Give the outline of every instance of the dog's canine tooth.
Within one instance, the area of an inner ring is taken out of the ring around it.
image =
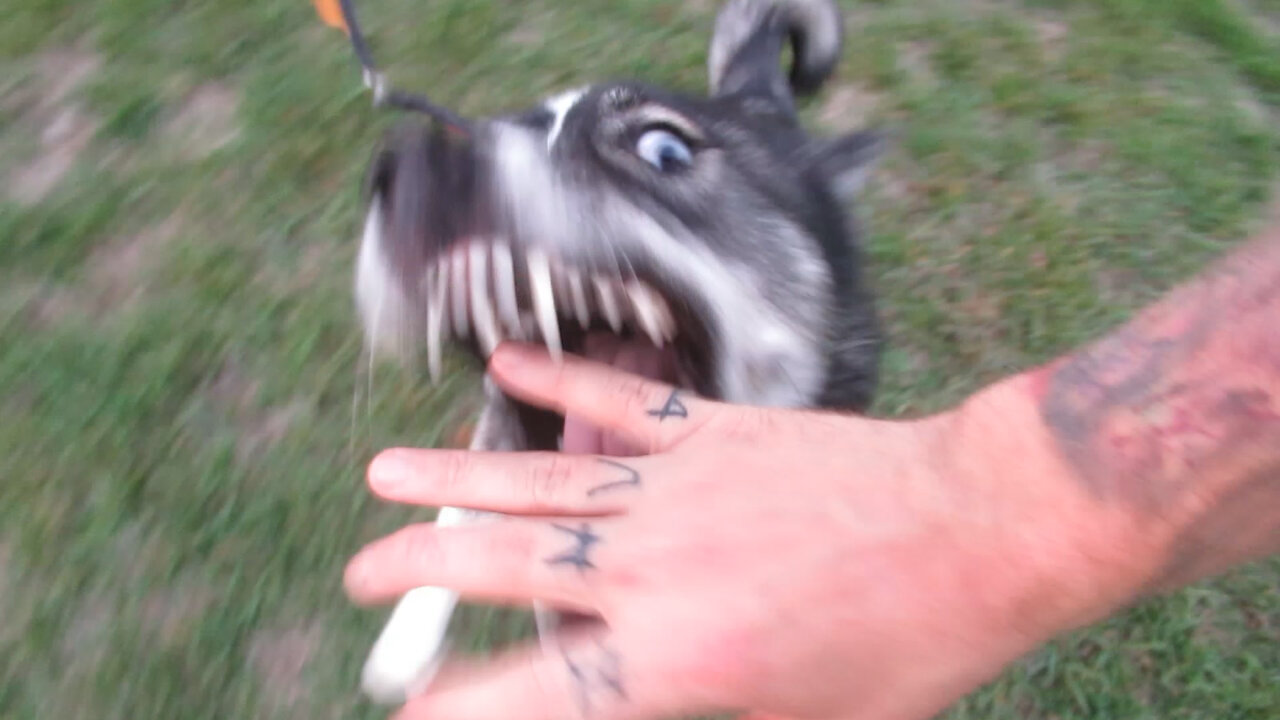
[[[471,319],[475,329],[475,336],[481,350],[486,357],[493,353],[501,339],[488,290],[488,270],[487,266],[488,248],[478,242],[473,242],[469,249],[470,298]]]
[[[573,312],[568,281],[568,270],[560,263],[552,259],[549,263],[553,294],[558,315],[571,316]]]
[[[593,276],[591,281],[599,301],[601,310],[613,333],[620,333],[622,329],[622,317],[614,285],[612,281],[601,276]]]
[[[427,317],[426,336],[428,367],[429,374],[433,383],[438,381],[441,375],[442,355],[442,333],[447,291],[446,272],[444,266],[438,263],[428,269],[427,280]]]
[[[664,343],[664,335],[660,326],[659,312],[655,305],[655,293],[646,286],[638,281],[632,280],[625,284],[624,289],[633,309],[638,325],[655,346],[662,347]]]
[[[492,256],[494,291],[499,318],[506,326],[509,335],[519,335],[521,331],[520,326],[519,309],[516,293],[514,265],[510,247],[505,241],[493,244]]]
[[[452,297],[451,302],[452,319],[455,336],[459,339],[464,339],[470,335],[467,302],[467,253],[454,248],[448,255],[446,261],[450,269],[448,281]]]
[[[590,324],[590,315],[589,308],[581,274],[577,270],[571,269],[567,271],[569,289],[573,308],[581,329],[587,330]]]
[[[532,312],[526,311],[521,313],[520,318],[520,329],[519,336],[523,341],[530,342],[536,339],[538,335],[537,323]]]
[[[646,286],[652,299],[659,329],[663,337],[669,341],[674,339],[678,330],[677,324],[665,297],[651,287]]]
[[[549,261],[545,253],[535,248],[529,248],[526,258],[529,275],[535,316],[545,344],[553,359],[557,361],[562,360],[562,354]]]

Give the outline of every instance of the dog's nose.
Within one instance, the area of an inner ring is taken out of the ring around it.
[[[380,191],[389,206],[389,241],[396,246],[396,264],[415,271],[458,239],[493,231],[494,212],[485,179],[489,174],[483,134],[478,132],[460,133],[440,124],[415,122],[402,125],[391,132],[386,144]]]

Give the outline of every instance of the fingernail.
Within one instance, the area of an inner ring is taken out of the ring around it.
[[[373,566],[363,555],[358,555],[348,563],[344,576],[344,584],[349,591],[358,591],[367,587],[372,576]]]
[[[378,455],[370,464],[368,471],[368,479],[372,487],[378,490],[392,490],[411,482],[414,477],[414,467],[406,453],[398,450],[388,450]]]

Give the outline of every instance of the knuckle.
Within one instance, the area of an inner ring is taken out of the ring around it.
[[[451,451],[443,454],[439,475],[435,479],[441,491],[452,493],[464,489],[467,484],[468,477],[472,470],[472,463],[467,452],[459,451]]]
[[[539,507],[553,504],[563,499],[574,478],[574,463],[561,455],[550,455],[544,460],[533,465],[528,478],[527,491],[532,504]]]
[[[694,650],[687,658],[683,673],[686,680],[716,699],[749,697],[755,694],[764,675],[758,661],[757,646],[751,642],[754,638],[744,631],[721,630],[708,631],[693,644]]]
[[[443,556],[442,545],[438,531],[433,524],[415,524],[407,527],[400,532],[396,545],[403,560],[416,564],[428,560],[432,562],[438,562]]]
[[[499,521],[499,532],[484,533],[480,550],[488,559],[501,561],[522,568],[534,554],[537,542],[531,529],[526,523],[513,520]]]
[[[587,374],[582,372],[583,368],[578,361],[556,363],[550,374],[546,390],[547,395],[553,397],[563,397],[580,389],[583,376]]]
[[[605,389],[624,412],[629,416],[643,415],[647,410],[654,392],[651,384],[647,381],[639,378],[628,376],[617,376]]]
[[[778,418],[768,409],[755,407],[736,407],[727,410],[719,415],[718,428],[726,435],[737,438],[754,438],[762,436],[770,436],[775,432],[780,430]]]

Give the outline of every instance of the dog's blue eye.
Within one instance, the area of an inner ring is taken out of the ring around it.
[[[663,172],[670,172],[680,168],[690,166],[693,161],[693,154],[687,144],[676,135],[666,130],[654,129],[646,132],[640,137],[637,143],[637,152],[641,158]]]

